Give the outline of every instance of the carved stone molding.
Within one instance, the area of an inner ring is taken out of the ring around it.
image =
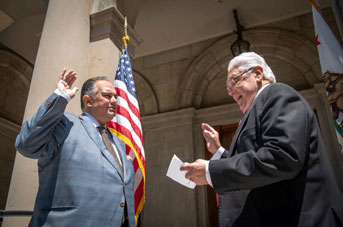
[[[0,49],[0,66],[1,70],[5,68],[12,72],[11,73],[10,77],[11,76],[15,75],[20,81],[27,89],[30,87],[30,83],[33,70],[32,66],[15,54],[9,51]]]
[[[134,75],[134,77],[137,91],[137,95],[139,103],[140,112],[141,116],[145,116],[155,114],[159,113],[158,106],[156,95],[151,84],[147,81],[145,77],[138,72],[134,70],[133,69]]]
[[[197,110],[196,111],[196,115],[195,124],[199,125],[202,123],[207,123],[213,126],[216,125],[224,125],[237,123],[241,118],[242,117],[242,113],[239,109],[237,104],[235,103],[231,103],[233,104],[227,104],[214,107],[205,108]]]
[[[263,56],[273,64],[282,65],[283,72],[286,77],[280,77],[280,74],[276,74],[277,80],[288,84],[294,87],[295,85],[300,90],[311,88],[317,83],[321,81],[321,75],[319,65],[319,61],[315,44],[302,35],[281,29],[269,28],[259,28],[246,31],[245,35],[245,39],[251,43],[251,51],[255,51]],[[220,40],[207,49],[195,59],[189,67],[180,84],[177,95],[176,109],[194,107],[197,109],[203,108],[203,101],[209,86],[216,78],[222,78],[222,82],[225,83],[227,71],[227,65],[233,57],[228,48],[236,38],[236,34],[232,34]],[[274,71],[282,70],[274,67]]]
[[[23,118],[26,102],[27,97],[29,90],[33,69],[31,65],[15,54],[9,51],[5,50],[0,50],[0,113],[0,117],[4,118],[12,122],[17,124],[21,124]]]
[[[188,109],[179,110],[166,113],[157,114],[149,116],[141,117],[142,121],[143,129],[144,131],[158,129],[174,127],[190,124],[192,125],[195,123],[193,122],[195,115],[195,109],[193,108],[186,108]]]
[[[124,34],[124,17],[120,13],[115,7],[111,7],[95,13],[90,15],[91,27],[90,42],[98,41],[103,39],[110,38],[115,45],[118,49],[122,49],[123,43],[122,38]],[[134,56],[135,47],[142,43],[143,41],[133,29],[129,24],[128,27],[128,34],[130,38],[128,51],[131,56]]]

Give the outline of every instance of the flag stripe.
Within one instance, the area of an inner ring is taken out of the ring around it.
[[[132,157],[133,157],[132,163],[133,162],[134,169],[135,173],[139,167],[139,164],[132,149],[128,146],[126,146],[127,148],[126,147],[127,154],[128,154]],[[135,184],[137,183],[136,181]]]
[[[138,162],[141,172],[142,173],[144,182],[145,182],[145,159],[136,158],[139,157],[139,156],[133,145],[131,140],[129,139],[124,135],[118,131],[112,128],[114,127],[110,126],[109,127],[110,131],[114,134],[121,140],[129,146],[133,151],[135,153],[136,159]]]
[[[136,209],[138,206],[140,201],[137,199],[136,198],[138,198],[142,197],[142,194],[141,194],[143,190],[142,191],[143,187],[143,182],[142,180],[137,188],[139,190],[135,190],[141,193],[139,193],[135,194],[135,205]]]
[[[115,134],[131,148],[135,154],[136,157],[139,157],[137,160],[141,169],[142,169],[143,165],[145,168],[145,161],[141,154],[140,149],[134,142],[134,141],[129,138],[129,136],[125,135],[126,134],[122,132],[125,132],[129,134],[128,130],[123,127],[122,126],[117,124],[113,124],[110,129],[112,133],[114,133]],[[144,173],[143,171],[143,176],[145,179]],[[112,123],[114,122],[109,122]],[[113,129],[114,128],[116,129]]]
[[[134,140],[131,139],[131,133],[126,128],[121,125],[112,122],[110,122],[114,124],[111,126],[115,126],[112,128],[116,128],[113,130],[116,131],[119,133],[123,140],[127,141],[126,143],[134,152],[136,157],[141,157],[138,159],[138,163],[141,158],[142,159],[141,148],[137,146],[137,145]],[[146,160],[141,160],[144,165],[145,165],[145,161]],[[112,131],[111,128],[110,130]]]
[[[136,134],[135,133],[131,125],[129,120],[125,118],[125,116],[118,114],[117,113],[116,119],[117,117],[117,121],[111,121],[115,124],[119,126],[117,127],[124,127],[121,129],[125,130],[125,135],[130,138],[135,139],[134,143],[138,144],[138,147],[142,147],[141,140],[140,140],[141,138]]]
[[[135,158],[133,161],[134,171],[136,171],[139,166],[137,159]],[[129,151],[133,153],[133,151],[131,150]]]
[[[137,136],[142,140],[142,135],[141,131],[139,127],[136,123],[135,118],[130,115],[130,111],[124,107],[122,106],[118,106],[117,110],[117,114],[121,115],[122,116],[128,120],[130,125],[133,126],[130,128],[132,128]]]
[[[138,214],[141,213],[142,210],[145,202],[145,196],[144,193],[140,200],[139,204],[137,208],[137,212]],[[145,192],[145,184],[144,182],[143,192]],[[137,224],[137,220],[138,216],[136,216],[136,222]]]
[[[132,116],[138,119],[134,122],[137,122],[137,125],[141,125],[140,122],[140,118],[139,111],[131,102],[127,102],[127,98],[124,91],[120,89],[116,89],[117,94],[118,96],[117,101],[120,106],[122,106],[129,110],[130,110],[130,114],[134,115]],[[141,127],[140,126],[140,131],[141,129]]]
[[[135,140],[135,138],[139,137],[136,135],[133,139],[133,137],[130,130],[126,128],[124,123],[120,124],[114,121],[112,121],[109,123],[113,126],[112,127],[116,129],[120,132],[126,137],[131,140],[133,146],[140,154],[139,156],[142,158],[144,158],[144,148],[143,146],[139,146],[141,145],[141,141],[139,140]],[[133,135],[135,135],[134,132]],[[138,143],[138,144],[136,143],[137,141]],[[145,161],[144,162],[145,164]]]
[[[127,136],[128,138],[132,138],[137,147],[139,148],[143,148],[143,145],[141,139],[137,134],[133,133],[134,131],[131,125],[129,120],[123,116],[119,114],[116,115],[117,122],[113,121],[113,122],[118,123],[118,124],[117,125],[121,127],[123,134]],[[144,150],[142,150],[140,149],[140,153],[141,151],[144,157]],[[119,122],[121,123],[119,124],[118,121]]]
[[[127,87],[126,87],[124,82],[119,80],[115,80],[115,87],[118,89],[120,89],[124,91],[125,93],[125,97],[127,97],[127,100],[131,103],[137,108],[139,108],[139,106],[137,100],[127,91]]]
[[[134,168],[135,173],[136,172],[139,166],[138,162],[133,151],[130,147],[126,145],[126,153],[131,157],[132,157],[133,160],[132,160]],[[137,182],[134,183],[137,184]]]
[[[134,191],[135,189],[136,191],[139,185],[138,182],[142,182],[143,177],[141,173],[141,171],[136,171],[138,172],[134,171],[136,172],[135,178],[135,182],[137,182],[135,185]],[[138,166],[138,162],[137,162],[137,166]],[[138,161],[136,160],[135,158],[135,161]]]

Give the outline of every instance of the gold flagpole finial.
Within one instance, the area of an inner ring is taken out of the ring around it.
[[[127,41],[128,42],[130,38],[129,38],[127,30],[128,30],[127,17],[125,16],[124,31],[123,41],[124,43],[125,48],[127,48],[127,43],[128,45]]]
[[[318,4],[316,0],[309,0],[310,3],[315,7],[318,12],[320,12],[320,9]]]

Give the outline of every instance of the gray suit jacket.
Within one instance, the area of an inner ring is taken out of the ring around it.
[[[215,191],[220,194],[219,217],[220,226],[252,226],[256,227],[279,226],[306,226],[310,227],[325,226],[339,226],[339,221],[343,222],[343,201],[341,192],[335,182],[318,124],[314,113],[311,107],[300,94],[290,87],[283,84],[271,84],[261,92],[245,115],[235,134],[229,150],[225,151],[219,160],[210,161],[209,170]]]
[[[130,226],[135,226],[134,213],[134,170],[132,161],[127,159],[125,152],[125,146],[116,136],[113,139],[117,149],[121,155],[124,171],[124,175],[122,175],[119,167],[103,143],[99,133],[92,123],[89,117],[83,115],[79,116],[64,113],[67,103],[63,97],[53,94],[40,107],[37,113],[22,125],[22,129],[16,140],[16,149],[26,157],[38,159],[39,187],[34,210],[30,226],[120,226],[124,210],[123,202],[126,202]]]

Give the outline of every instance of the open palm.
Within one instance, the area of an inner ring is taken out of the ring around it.
[[[77,87],[72,88],[73,83],[74,83],[77,78],[77,73],[72,70],[66,72],[66,69],[64,69],[61,75],[57,84],[57,88],[60,92],[65,93],[71,97],[69,98],[73,98],[75,95],[78,89]]]

